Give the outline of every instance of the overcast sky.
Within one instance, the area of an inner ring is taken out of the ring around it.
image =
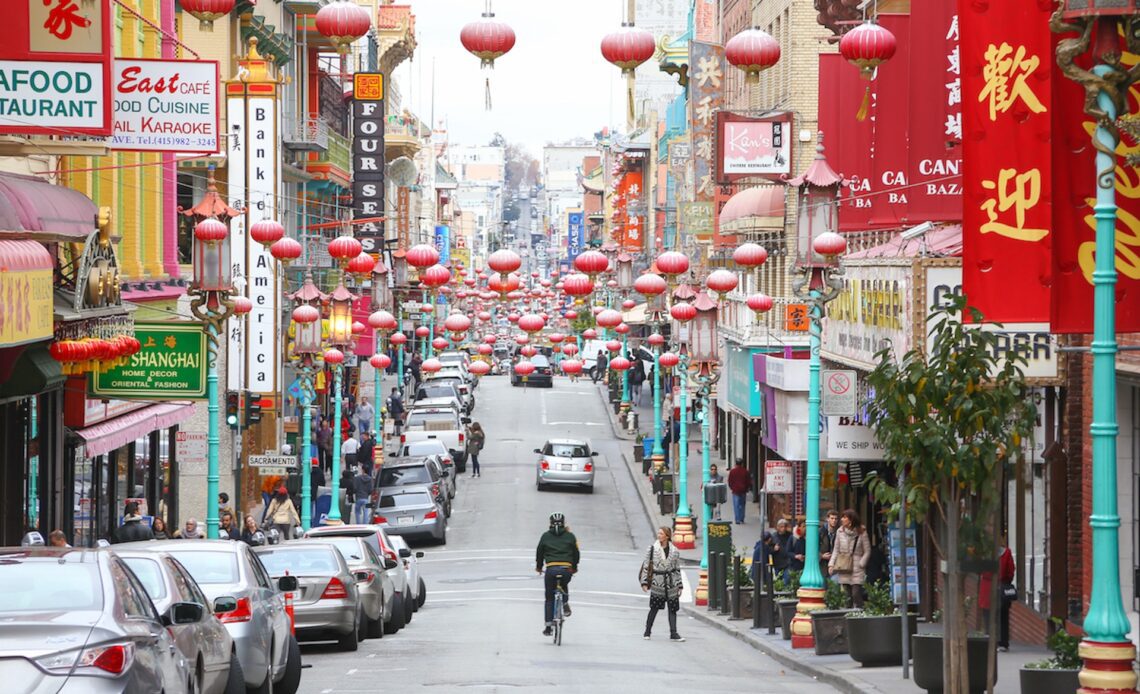
[[[517,42],[511,51],[497,60],[493,69],[480,69],[480,60],[466,51],[459,40],[460,31],[467,22],[479,20],[484,8],[484,0],[411,0],[419,42],[413,60],[400,66],[395,73],[406,105],[425,121],[432,115],[432,69],[435,64],[434,112],[436,120],[446,119],[451,143],[487,144],[497,130],[510,141],[523,143],[534,156],[541,158],[541,147],[549,141],[559,142],[578,136],[588,137],[605,125],[625,130],[625,92],[620,70],[602,59],[599,47],[603,35],[621,26],[623,0],[573,0],[564,3],[551,0],[493,0],[495,18],[512,26]],[[484,110],[485,78],[490,76],[493,110]]]

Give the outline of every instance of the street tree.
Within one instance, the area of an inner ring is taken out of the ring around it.
[[[893,515],[898,515],[900,495],[905,495],[908,519],[924,523],[938,556],[945,562],[942,603],[944,617],[943,682],[947,694],[967,694],[968,686],[965,578],[967,567],[993,570],[1003,475],[1022,454],[1021,441],[1030,439],[1037,411],[1024,377],[1025,356],[998,349],[999,334],[978,328],[983,316],[975,309],[967,306],[965,297],[958,294],[931,312],[926,321],[931,340],[928,354],[923,343],[896,360],[889,348],[876,353],[877,365],[866,380],[872,390],[868,419],[884,449],[885,457],[903,483],[897,487],[877,475],[868,482],[875,499],[892,504]],[[964,313],[969,312],[973,325],[963,324]]]

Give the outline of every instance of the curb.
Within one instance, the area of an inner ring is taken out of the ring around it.
[[[736,638],[792,670],[811,677],[817,681],[824,683],[845,694],[882,694],[880,690],[868,684],[853,682],[838,673],[818,667],[792,656],[781,649],[774,649],[763,641],[752,636],[746,632],[732,628],[703,611],[692,606],[682,605],[682,611],[696,619]]]

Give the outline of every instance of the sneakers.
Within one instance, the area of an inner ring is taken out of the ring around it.
[[[675,633],[670,636],[670,640],[674,642],[684,642],[685,638],[676,633]]]
[[[563,616],[568,617],[572,615],[572,613],[571,609],[569,605],[564,603],[563,606]]]
[[[552,627],[548,625],[544,628],[543,633],[544,636],[550,636],[553,634]]]
[[[643,639],[645,640],[649,640],[652,638],[651,637],[649,632],[647,632],[643,634]]]

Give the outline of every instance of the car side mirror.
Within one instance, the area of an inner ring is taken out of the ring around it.
[[[218,598],[214,602],[213,609],[216,614],[222,614],[232,612],[237,609],[237,598],[230,596],[223,596]]]
[[[423,551],[418,551],[414,554],[416,558],[423,558],[425,555]]]
[[[467,417],[463,417],[461,420],[463,424],[469,424],[472,422],[471,418]]]
[[[164,624],[168,625],[180,625],[197,623],[202,620],[206,609],[201,604],[190,602],[177,602],[172,604],[168,611],[163,617]]]
[[[295,592],[298,588],[298,582],[296,577],[287,575],[279,578],[277,583],[278,585],[278,589],[282,592]]]
[[[598,456],[598,452],[596,451],[594,451],[590,453],[591,458],[592,457],[594,457]]]
[[[442,471],[442,475],[445,479],[446,478],[450,477],[450,470],[444,470]]]
[[[535,448],[534,451],[535,454],[539,454],[540,455],[542,454],[540,449],[539,448]]]
[[[411,557],[411,550],[407,547],[399,549],[399,556],[403,558]]]
[[[354,578],[359,582],[365,583],[369,581],[371,577],[371,573],[365,570],[361,570],[353,573]]]
[[[384,557],[384,566],[385,570],[390,570],[395,568],[399,565],[397,561],[388,557]]]

